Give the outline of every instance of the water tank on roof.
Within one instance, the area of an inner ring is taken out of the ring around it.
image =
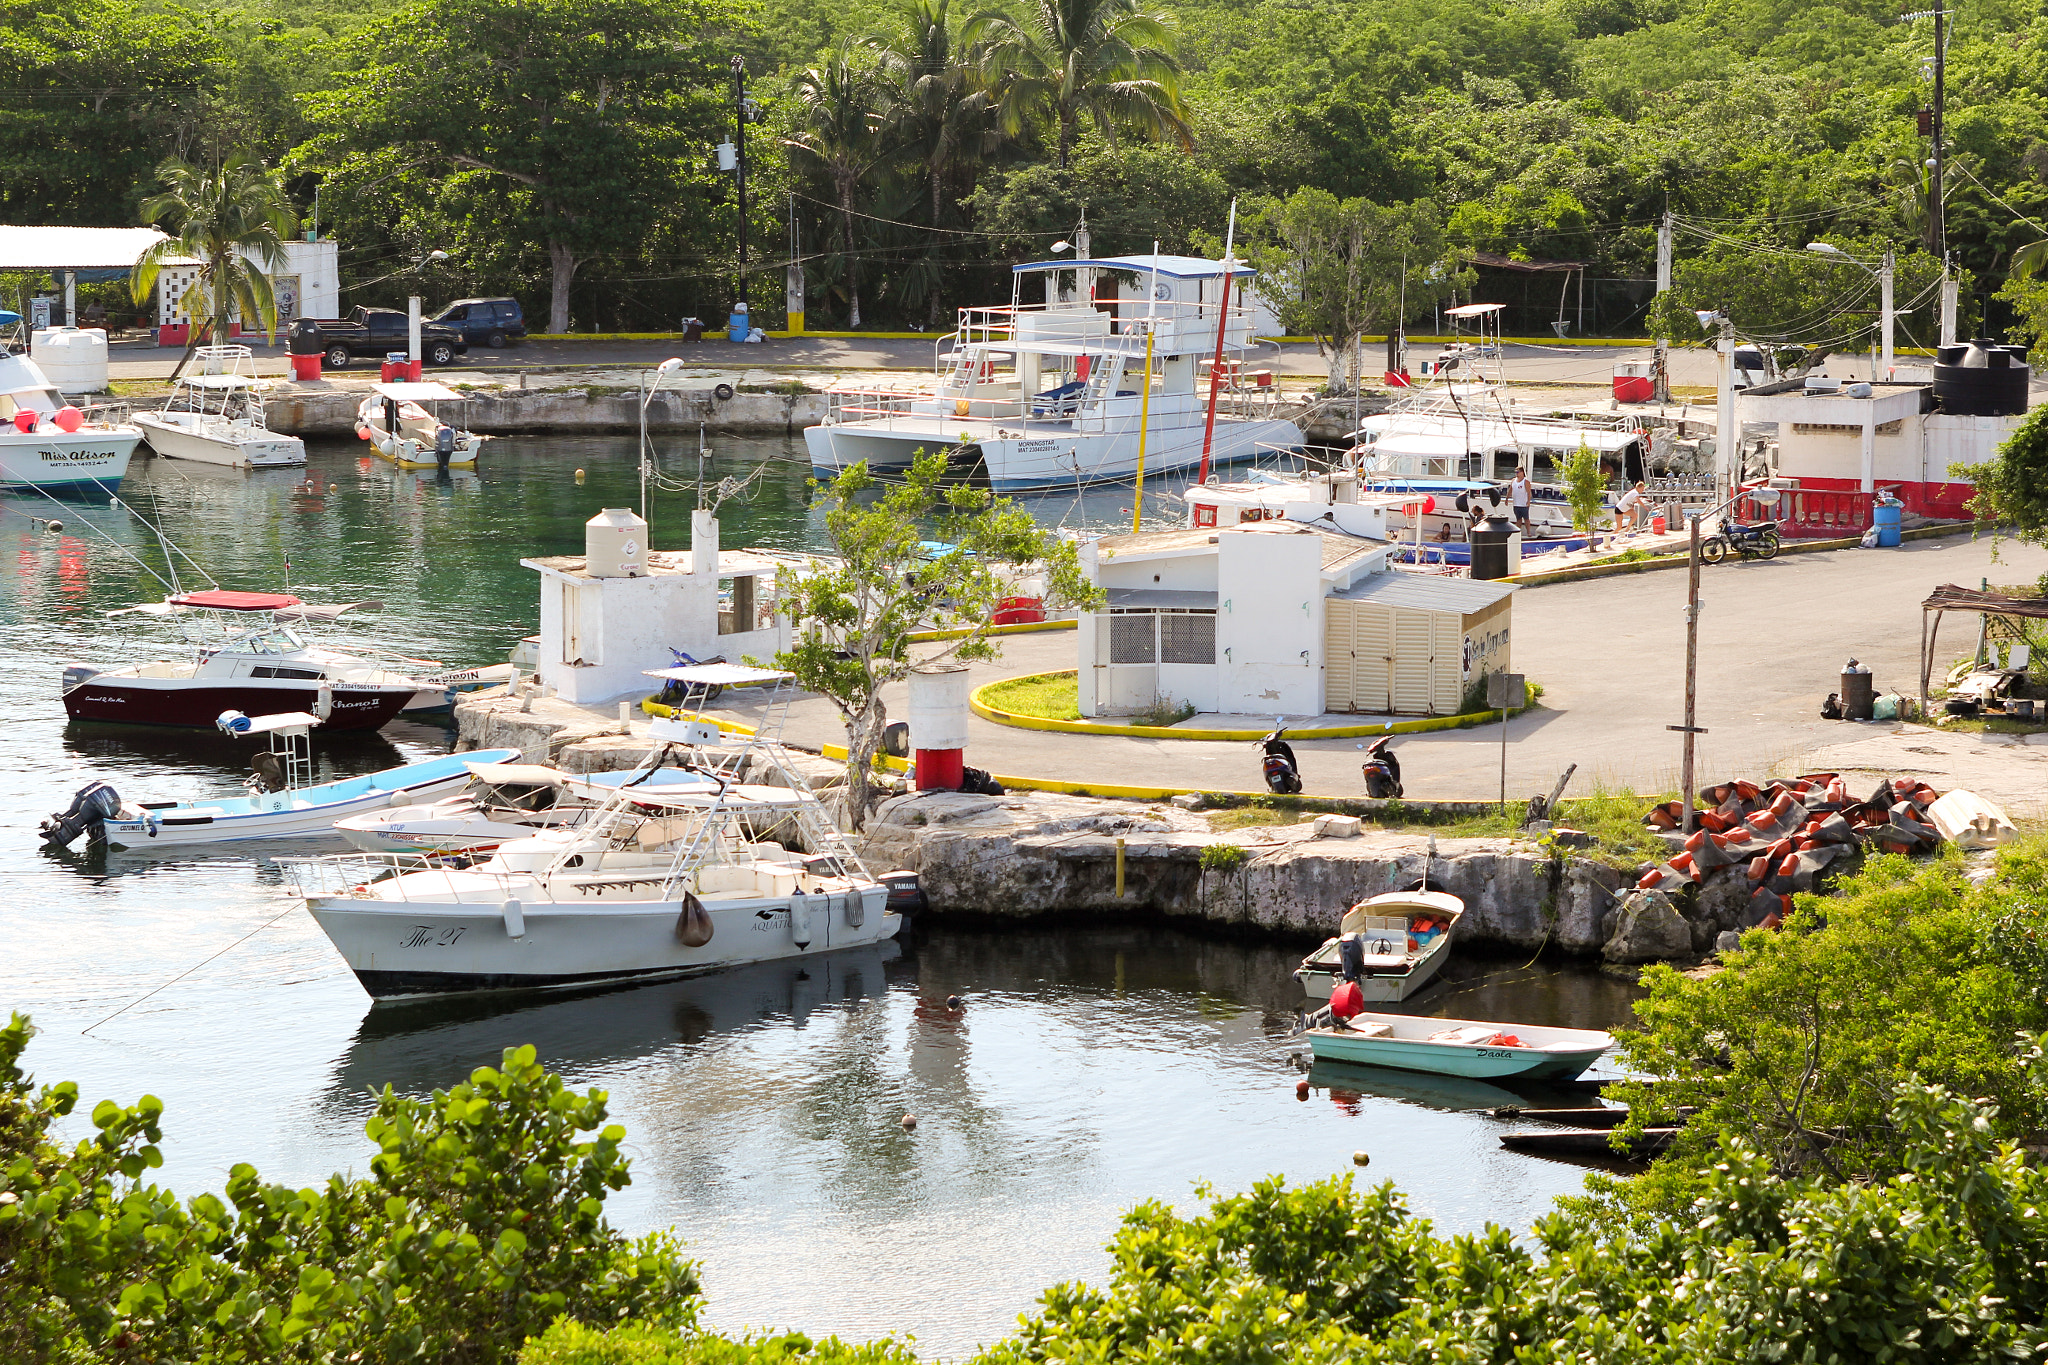
[[[586,523],[586,572],[592,578],[637,577],[647,575],[647,523],[630,509],[603,509]]]
[[[1960,415],[2014,415],[2026,412],[2030,371],[2024,359],[2024,348],[1982,339],[1939,347],[1932,386],[1941,412]]]
[[[68,395],[100,392],[108,387],[108,350],[106,333],[102,330],[59,327],[32,332],[30,353],[34,362],[61,391]]]

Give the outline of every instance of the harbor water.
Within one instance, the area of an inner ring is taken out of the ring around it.
[[[57,687],[65,663],[120,664],[176,652],[164,619],[107,612],[163,597],[173,561],[180,585],[292,591],[312,602],[379,600],[383,608],[331,633],[454,665],[497,661],[537,624],[537,578],[519,558],[581,551],[582,523],[600,507],[638,504],[632,437],[495,440],[477,473],[397,472],[352,443],[311,443],[308,469],[245,474],[139,457],[121,498],[169,535],[175,550],[124,508],[0,494],[0,771],[2,1008],[32,1013],[40,1031],[27,1060],[40,1081],[76,1080],[85,1103],[155,1094],[166,1102],[163,1183],[187,1196],[219,1187],[239,1160],[292,1185],[367,1168],[370,1094],[388,1084],[422,1096],[525,1042],[574,1086],[605,1089],[634,1159],[634,1183],[608,1206],[624,1230],[672,1229],[702,1263],[710,1322],[865,1337],[909,1333],[923,1353],[955,1359],[1003,1335],[1047,1285],[1106,1272],[1104,1245],[1131,1204],[1156,1197],[1193,1209],[1198,1182],[1231,1192],[1273,1173],[1301,1182],[1351,1170],[1356,1149],[1443,1232],[1530,1225],[1583,1171],[1500,1151],[1503,1121],[1470,1111],[1516,1099],[1484,1083],[1314,1072],[1306,1101],[1286,1037],[1301,993],[1288,975],[1299,948],[1216,940],[1145,925],[969,930],[934,924],[899,942],[810,963],[570,996],[372,1006],[308,917],[284,898],[272,856],[308,845],[198,850],[173,857],[41,851],[36,824],[89,779],[108,779],[129,799],[170,800],[234,789],[250,755],[225,737],[66,724]],[[1625,1020],[1633,989],[1589,971],[1463,959],[1417,1007],[1437,1014],[1602,1028]],[[808,548],[818,535],[799,441],[722,440],[705,479],[768,472],[720,510],[724,545]],[[447,731],[402,720],[377,735],[320,737],[320,777],[373,770],[445,750]],[[698,480],[694,438],[662,453],[651,541],[679,549]],[[1130,489],[1032,499],[1042,521],[1106,527],[1129,522]]]

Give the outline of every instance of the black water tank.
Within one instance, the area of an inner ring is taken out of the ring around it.
[[[301,318],[291,325],[287,340],[287,352],[294,355],[321,355],[325,348],[317,321]]]
[[[1477,526],[1470,532],[1470,577],[1475,580],[1495,580],[1508,577],[1508,547],[1515,526],[1503,517],[1496,515]]]
[[[2030,371],[2025,361],[2025,348],[1981,340],[1939,347],[1932,388],[1941,412],[1959,415],[2019,415],[2027,411]]]

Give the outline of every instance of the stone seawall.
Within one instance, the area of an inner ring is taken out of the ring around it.
[[[467,403],[467,421],[472,430],[492,434],[546,431],[634,431],[639,427],[638,399],[634,395],[565,388],[481,392]],[[724,400],[708,389],[663,391],[649,403],[647,417],[650,428],[693,428],[702,422],[709,430],[794,434],[824,418],[827,396],[811,392],[740,392]],[[324,385],[285,389],[265,399],[266,419],[274,430],[302,436],[349,436],[365,391],[333,388]]]
[[[1017,790],[999,798],[944,792],[903,793],[884,800],[871,817],[861,852],[872,870],[917,870],[932,917],[1011,921],[1063,917],[1140,922],[1179,918],[1288,943],[1316,942],[1334,932],[1345,909],[1370,895],[1418,887],[1427,861],[1430,885],[1458,896],[1467,907],[1453,932],[1460,943],[1533,953],[1544,949],[1626,963],[1704,956],[1734,922],[1704,904],[1689,919],[1659,894],[1627,892],[1631,874],[1593,859],[1553,853],[1529,838],[1436,839],[1422,832],[1388,831],[1345,819],[1214,833],[1204,816],[1171,806]],[[522,700],[496,689],[457,702],[458,750],[505,747],[576,772],[628,768],[643,760],[653,745],[643,721],[608,719],[551,698]],[[792,751],[787,758],[827,801],[843,777],[843,764]],[[769,768],[748,766],[741,780],[781,782]],[[1124,864],[1123,895],[1115,886],[1119,840]]]

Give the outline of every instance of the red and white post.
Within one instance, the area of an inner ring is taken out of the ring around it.
[[[969,714],[969,669],[964,665],[954,664],[915,669],[909,676],[909,705],[908,722],[918,790],[958,790],[962,783]]]

